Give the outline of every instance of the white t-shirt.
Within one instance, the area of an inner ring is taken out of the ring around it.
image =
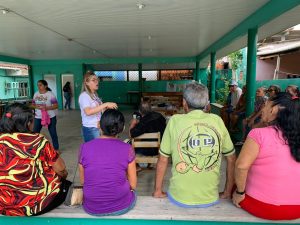
[[[38,92],[35,93],[33,97],[33,105],[38,106],[51,106],[55,104],[58,104],[56,97],[51,91],[47,91],[46,93],[42,94]],[[42,117],[42,113],[40,109],[35,109],[35,118],[41,119]],[[47,110],[49,117],[52,118],[57,115],[57,110]]]
[[[100,98],[98,96],[94,95],[94,99],[91,98],[86,92],[82,92],[79,97],[79,103],[81,111],[82,123],[83,126],[86,127],[97,127],[101,117],[101,112],[97,113],[93,115],[89,115],[89,116],[85,114],[84,109],[90,107],[88,108],[93,108],[98,106],[102,104],[102,102]]]
[[[234,91],[231,95],[231,105],[234,107],[232,108],[236,108],[236,106],[242,93],[242,89],[238,87],[237,86],[235,93]]]

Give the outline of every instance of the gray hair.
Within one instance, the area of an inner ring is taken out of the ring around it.
[[[209,99],[208,95],[208,91],[207,87],[201,84],[195,82],[187,85],[183,92],[183,97],[185,100],[187,104],[190,109],[204,109],[208,104],[208,99]]]
[[[143,115],[145,115],[153,110],[151,110],[151,105],[149,101],[142,101],[140,104],[139,108],[139,112]]]

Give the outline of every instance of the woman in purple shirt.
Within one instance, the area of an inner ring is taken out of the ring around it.
[[[79,165],[80,179],[83,186],[83,193],[84,197],[83,202],[83,208],[87,213],[98,216],[117,215],[124,214],[134,207],[136,199],[135,190],[137,182],[135,158],[134,151],[130,145],[118,139],[117,135],[123,131],[125,120],[123,115],[120,111],[113,109],[108,109],[103,114],[100,122],[101,134],[100,138],[95,139],[89,142],[82,144],[79,159]]]

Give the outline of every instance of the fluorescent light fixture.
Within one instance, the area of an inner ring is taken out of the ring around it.
[[[146,6],[144,4],[138,3],[136,5],[140,11],[141,10]]]
[[[299,24],[295,26],[291,29],[299,31],[300,29],[300,24]]]
[[[4,15],[10,12],[10,10],[8,9],[1,9],[2,14]]]

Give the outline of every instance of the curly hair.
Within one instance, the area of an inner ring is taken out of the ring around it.
[[[269,99],[272,103],[273,106],[278,105],[279,109],[274,123],[276,129],[282,131],[283,137],[287,144],[289,145],[291,153],[294,159],[298,162],[300,162],[300,105],[300,101],[298,97],[294,98],[288,93],[280,92],[277,95]]]

